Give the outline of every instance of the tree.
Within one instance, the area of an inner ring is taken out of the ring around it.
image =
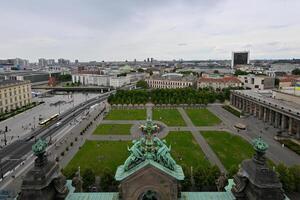
[[[250,73],[240,70],[236,70],[234,75],[236,76],[241,75],[247,75]]]
[[[295,75],[300,75],[300,68],[294,68],[296,69],[292,70],[292,74]]]
[[[84,170],[82,174],[83,185],[83,189],[86,190],[87,190],[89,186],[93,185],[95,182],[95,174],[93,170],[89,168],[88,168]]]
[[[114,178],[113,174],[114,174],[110,169],[106,168],[105,168],[103,173],[101,177],[101,187],[102,191],[108,192],[112,191],[116,191],[117,189],[117,183]]]
[[[284,164],[280,163],[277,167],[276,170],[279,175],[279,178],[283,186],[283,189],[288,192],[295,191],[295,182],[294,177],[292,173],[290,173],[289,168],[287,168]]]
[[[296,192],[300,192],[300,165],[295,165],[291,167],[290,166],[289,170],[294,179],[295,183],[294,181],[295,190]]]
[[[72,81],[72,75],[70,74],[62,74],[58,75],[58,81],[62,82],[71,81]]]
[[[189,168],[184,165],[182,165],[183,170],[185,178],[184,179],[181,183],[182,189],[182,191],[190,191],[192,186],[191,181],[191,174]]]
[[[143,73],[145,70],[142,68],[138,68],[137,71],[141,73]]]
[[[143,80],[139,80],[136,85],[136,87],[144,89],[147,89],[148,87],[148,86],[147,82]]]
[[[228,176],[229,178],[233,178],[233,177],[238,171],[238,166],[234,165],[230,167],[228,171]]]

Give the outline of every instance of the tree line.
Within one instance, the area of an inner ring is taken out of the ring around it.
[[[108,102],[111,104],[145,104],[149,102],[156,104],[204,104],[213,103],[217,101],[222,102],[229,100],[230,92],[231,88],[227,88],[220,90],[214,90],[210,88],[194,89],[196,88],[181,88],[179,89],[157,89],[147,90],[143,89],[137,90],[119,90],[108,98]]]
[[[221,174],[217,166],[199,166],[193,169],[187,166],[183,165],[182,166],[185,178],[181,183],[182,191],[217,191],[216,181]],[[288,167],[283,164],[279,164],[276,166],[274,166],[280,180],[286,193],[293,192],[300,192],[300,165],[296,165]],[[100,191],[109,192],[117,192],[118,188],[118,182],[114,178],[114,172],[110,169],[106,168],[100,176],[100,182],[98,188],[100,187]],[[95,172],[92,169],[88,168],[83,170],[82,175],[81,173],[83,184],[83,190],[87,192],[90,191],[93,186],[95,186],[96,176]],[[76,169],[71,169],[73,170],[63,171],[63,173],[68,179],[72,179],[75,175]],[[238,166],[233,166],[228,172],[227,177],[232,178],[234,174],[236,174],[238,170]]]

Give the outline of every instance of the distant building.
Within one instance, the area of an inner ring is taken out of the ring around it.
[[[120,76],[119,77],[111,75],[107,75],[89,74],[73,74],[72,77],[72,82],[74,83],[79,82],[83,85],[103,86],[118,88],[131,83],[131,81],[134,82],[137,80],[140,80],[140,77],[136,75],[132,75]]]
[[[49,73],[48,72],[44,72],[22,71],[18,71],[14,72],[8,72],[0,73],[0,79],[9,80],[18,80],[23,81],[28,80],[32,83],[41,82],[48,82],[49,77]],[[61,72],[52,72],[51,75],[57,77],[60,73]]]
[[[199,79],[197,83],[197,88],[204,88],[211,87],[216,90],[217,89],[221,89],[231,87],[242,87],[242,83],[238,78],[234,77],[230,77],[212,78],[203,78],[203,77]]]
[[[65,59],[61,58],[59,59],[58,60],[58,65],[62,65],[65,66],[70,65],[70,60]]]
[[[248,51],[240,51],[238,52],[232,52],[232,58],[231,67],[233,68],[238,65],[247,65],[249,64],[249,60],[250,52]]]
[[[109,86],[110,76],[106,75],[92,74],[73,74],[72,77],[72,82],[75,83],[79,82],[83,85],[103,86]]]
[[[291,87],[296,86],[294,85],[298,82],[300,82],[300,76],[291,75],[289,76],[285,76],[277,78],[279,79],[279,83],[278,87],[281,88]]]
[[[0,113],[7,112],[9,112],[14,109],[27,105],[31,103],[31,85],[30,81],[26,81],[8,80],[2,80],[4,81],[0,81]]]
[[[55,60],[53,59],[48,59],[47,61],[47,65],[50,66],[54,66],[55,64]]]
[[[127,76],[122,76],[118,77],[110,77],[110,81],[109,79],[110,83],[109,81],[111,87],[118,88],[128,84],[130,84],[130,78]]]
[[[47,59],[43,58],[39,58],[41,59],[38,59],[38,65],[41,67],[45,67],[47,64]]]
[[[195,77],[193,76],[188,76],[184,77],[182,74],[172,73],[168,73],[161,76],[153,76],[145,80],[150,88],[181,88],[192,87],[195,83]]]
[[[238,78],[242,83],[242,86],[246,89],[255,89],[259,90],[272,89],[275,87],[275,79],[274,77],[262,76],[258,76],[251,74],[247,75],[239,75]]]

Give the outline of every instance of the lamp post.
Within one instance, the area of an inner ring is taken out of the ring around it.
[[[2,162],[2,158],[0,158],[0,177],[2,180],[4,176],[3,173]]]

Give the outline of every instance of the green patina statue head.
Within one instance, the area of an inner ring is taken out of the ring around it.
[[[257,137],[259,138],[255,138],[252,142],[254,150],[258,152],[265,153],[268,148],[269,147],[267,143],[262,140],[261,137]]]
[[[32,150],[34,154],[34,155],[38,156],[44,154],[46,150],[47,146],[47,144],[45,140],[40,139],[32,146]]]

